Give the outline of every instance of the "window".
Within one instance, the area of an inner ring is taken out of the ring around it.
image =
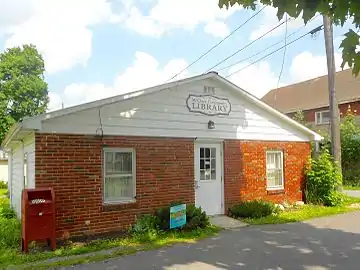
[[[267,151],[266,154],[266,171],[267,185],[267,189],[283,189],[284,185],[283,172],[283,155],[282,151]]]
[[[216,180],[216,148],[202,147],[200,147],[200,181],[212,180]]]
[[[119,202],[134,201],[136,192],[135,176],[136,172],[135,167],[135,151],[132,149],[104,149],[104,161],[103,168],[104,172],[103,183],[103,190],[104,202],[107,203]]]
[[[328,124],[330,121],[330,116],[329,111],[319,111],[321,112],[316,112],[315,115],[315,122],[317,125],[324,124]]]

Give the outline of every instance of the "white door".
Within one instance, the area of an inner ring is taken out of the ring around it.
[[[214,144],[203,144],[197,143],[195,146],[195,200],[196,206],[200,207],[209,215],[223,214],[222,204],[223,196],[222,165],[222,161],[221,144],[218,143]]]

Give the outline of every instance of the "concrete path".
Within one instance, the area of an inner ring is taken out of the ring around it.
[[[230,217],[222,215],[218,216],[214,216],[210,217],[210,223],[218,227],[225,229],[235,229],[244,227],[248,225],[248,224],[236,219],[234,219]]]
[[[232,269],[280,269],[302,270],[307,269],[337,269],[356,270],[360,269],[360,211],[337,216],[322,218],[302,223],[276,225],[250,226],[220,233],[217,237],[206,239],[195,244],[179,245],[163,249],[139,253],[98,263],[77,266],[63,269],[85,269],[94,270],[103,269],[112,270],[116,269],[143,270],[159,270],[180,270],[191,269],[195,270]]]
[[[343,190],[343,192],[349,196],[354,197],[359,197],[360,199],[360,190]]]

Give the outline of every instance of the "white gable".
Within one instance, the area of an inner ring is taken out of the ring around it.
[[[47,132],[86,134],[99,134],[102,129],[104,135],[154,136],[200,138],[256,140],[291,141],[309,141],[309,135],[282,120],[248,100],[225,84],[215,78],[205,78],[205,79],[183,84],[146,95],[140,95],[132,99],[124,100],[67,114],[57,117],[45,119],[41,122],[40,132],[49,133]],[[205,106],[204,103],[213,97],[201,98],[200,95],[210,95],[220,100],[205,108],[207,115],[193,110],[201,111],[201,106]],[[215,128],[211,130],[207,127],[210,120],[214,122]],[[210,115],[220,111],[221,115]]]

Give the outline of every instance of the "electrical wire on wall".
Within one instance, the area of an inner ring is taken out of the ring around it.
[[[102,107],[100,107],[98,111],[98,114],[100,127],[96,129],[96,135],[101,137],[102,140],[103,138],[103,127],[101,115],[101,111]]]

